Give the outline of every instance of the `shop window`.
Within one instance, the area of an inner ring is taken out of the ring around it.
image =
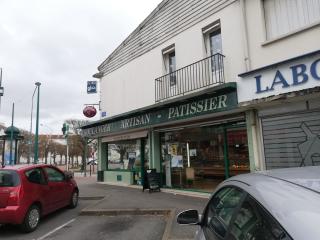
[[[216,185],[225,179],[225,147],[227,148],[229,160],[229,175],[235,175],[241,173],[245,173],[249,171],[249,156],[248,151],[246,130],[244,127],[240,128],[227,130],[227,141],[225,141],[225,129],[221,126],[211,126],[207,127],[183,129],[176,131],[166,132],[161,134],[161,149],[162,163],[164,176],[166,185],[171,187],[201,189],[209,192],[213,190]],[[227,146],[224,145],[228,142]]]
[[[115,169],[124,170],[132,170],[137,167],[140,167],[141,163],[140,158],[140,141],[136,140],[131,140],[129,141],[123,141],[111,143],[108,144],[108,169],[111,170]]]
[[[133,184],[141,184],[142,173],[143,169],[149,169],[149,150],[148,141],[146,140],[143,141],[139,139],[135,140],[130,140],[114,142],[108,143],[108,159],[107,166],[108,170],[125,170],[133,172]],[[141,143],[145,144],[144,145],[144,164],[142,167],[141,148]]]
[[[242,171],[249,171],[249,167],[248,163],[249,155],[247,141],[247,133],[246,129],[229,129],[227,132],[228,152],[229,166],[230,170],[229,174],[232,176],[237,174],[237,172]]]
[[[320,23],[320,0],[303,0],[305,1],[297,0],[263,0],[263,4],[265,20],[267,39],[270,40],[292,32],[298,31],[318,23]]]

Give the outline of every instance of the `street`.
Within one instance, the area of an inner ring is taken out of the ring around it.
[[[195,227],[188,227],[180,226],[175,223],[175,217],[177,213],[184,209],[188,209],[192,207],[201,210],[207,200],[206,198],[197,198],[177,195],[170,193],[154,193],[150,194],[146,191],[142,192],[140,188],[134,188],[102,184],[96,183],[96,174],[91,177],[75,176],[80,190],[80,197],[78,207],[74,209],[65,208],[60,210],[41,219],[39,227],[34,232],[27,234],[21,232],[17,226],[7,225],[0,226],[0,239],[13,240],[89,240],[93,239],[97,240],[112,239],[120,240],[131,239],[150,239],[154,240],[169,239],[192,239],[195,231]]]
[[[73,209],[69,209],[65,208],[58,211],[47,216],[42,219],[38,228],[35,232],[28,234],[21,232],[17,226],[4,225],[0,227],[0,239],[25,240],[40,239],[38,240],[46,239],[47,234],[51,232],[55,229],[60,227],[66,223],[70,223],[79,216],[79,214],[82,209],[95,202],[90,200],[80,200],[77,208]],[[70,225],[66,225],[66,227]]]

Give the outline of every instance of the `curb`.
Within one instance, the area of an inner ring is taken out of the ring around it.
[[[79,200],[101,200],[105,198],[105,196],[79,196]]]
[[[111,216],[130,215],[139,215],[143,216],[148,215],[154,215],[169,216],[172,210],[164,209],[108,209],[110,210],[102,209],[91,209],[87,208],[89,209],[83,209],[80,213],[80,215],[85,216]]]
[[[166,193],[170,193],[170,194],[186,196],[191,197],[199,198],[208,199],[211,197],[211,193],[204,193],[187,191],[174,189],[166,188],[161,188],[161,192]],[[105,185],[115,186],[124,187],[143,190],[142,189],[142,186],[138,185],[132,185],[120,183],[108,182],[97,182],[98,184]]]
[[[166,222],[166,226],[162,237],[162,240],[166,240],[170,239],[171,231],[173,223],[173,222],[175,218],[176,209],[172,209],[171,211],[170,209],[170,212],[167,216]]]
[[[175,214],[176,210],[174,209],[112,209],[108,210],[104,209],[94,209],[86,208],[88,209],[83,209],[80,213],[81,216],[122,216],[126,215],[135,216],[139,215],[140,216],[164,216],[166,224],[165,223],[165,228],[163,233],[162,240],[168,240],[170,239],[171,229],[175,218]]]

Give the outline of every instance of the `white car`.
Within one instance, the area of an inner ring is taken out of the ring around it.
[[[197,210],[188,210],[183,212],[178,215],[177,220],[178,224],[198,224],[199,228],[194,239],[233,240],[293,240],[320,240],[320,166],[310,167],[281,169],[240,175],[230,178],[219,185],[213,194],[206,207],[202,215],[198,214]]]

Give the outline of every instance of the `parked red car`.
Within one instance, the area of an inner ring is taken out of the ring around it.
[[[19,165],[0,167],[0,224],[19,224],[24,232],[33,232],[37,227],[41,217],[61,208],[68,206],[71,208],[75,208],[78,203],[79,190],[76,183],[71,174],[66,174],[54,166],[42,164],[35,165]]]

